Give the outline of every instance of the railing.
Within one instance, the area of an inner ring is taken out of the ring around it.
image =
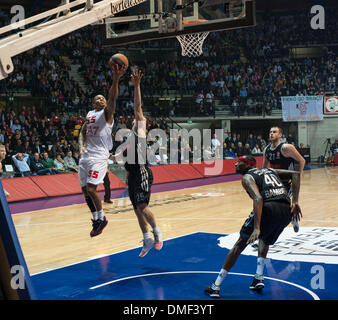
[[[277,111],[281,110],[281,103],[276,98],[273,105],[270,101],[270,96],[265,96],[257,98],[236,98],[237,105],[232,105],[232,101],[230,98],[216,97],[214,99],[211,103],[205,98],[198,102],[196,100],[193,96],[187,97],[172,96],[172,98],[166,98],[159,96],[149,99],[144,97],[144,110],[153,118],[167,118],[172,119],[176,117],[185,117],[189,118],[196,117],[215,117],[218,115],[224,115],[236,117],[248,116],[261,116],[263,117],[272,115]]]
[[[174,124],[181,129],[183,128],[171,117],[169,116],[167,117],[171,123],[171,128],[173,129],[174,128]]]

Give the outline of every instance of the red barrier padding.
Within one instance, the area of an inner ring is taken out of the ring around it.
[[[46,193],[48,197],[61,196],[65,195],[78,194],[82,193],[78,178],[78,173],[70,173],[68,174],[64,174],[48,176],[37,176],[31,177],[33,181],[37,183]],[[111,190],[123,188],[126,188],[126,185],[112,173],[109,171],[110,186]],[[102,184],[97,186],[97,191],[104,191],[104,185]]]
[[[170,174],[166,168],[168,166],[164,165],[159,165],[161,166],[153,166],[149,168],[152,170],[152,171],[154,179],[153,184],[157,184],[162,183],[173,182],[177,180]]]
[[[30,177],[47,195],[49,197],[61,196],[73,194],[78,194],[82,192],[78,179],[77,174],[69,173],[63,174],[50,175],[40,176],[34,176]]]
[[[30,177],[18,177],[16,178],[2,179],[2,183],[4,188],[10,195],[8,202],[22,201],[32,199],[45,198],[47,195],[43,190],[30,179]]]
[[[194,168],[189,164],[170,164],[168,165],[164,165],[165,170],[175,178],[175,181],[187,180],[194,179],[203,178],[203,176]]]
[[[257,156],[256,158],[255,156],[256,162],[256,167],[258,168],[262,168],[263,160],[263,156]]]
[[[235,164],[238,160],[238,158],[233,158],[235,159],[215,160],[217,161],[205,162],[201,162],[200,164],[196,163],[196,164],[192,163],[191,166],[195,168],[203,177],[217,176],[220,175],[235,174],[236,172],[235,168]],[[257,167],[260,168],[262,167],[263,157],[255,157],[256,159]]]
[[[63,174],[43,176],[22,177],[6,179],[2,180],[3,186],[10,194],[10,198],[7,202],[12,202],[42,198],[68,195],[75,194],[80,194],[82,191],[78,179],[78,173],[71,173],[67,174]],[[154,184],[194,179],[218,175],[235,174],[235,164],[239,159],[230,159],[228,160],[217,160],[215,168],[215,163],[211,163],[203,162],[199,164],[173,164],[151,167],[154,178]],[[109,177],[111,186],[111,190],[126,188],[126,184],[111,172],[109,172]],[[257,165],[258,168],[262,167],[263,157],[256,157]],[[98,191],[104,191],[104,186],[99,184]]]
[[[116,176],[110,171],[109,172],[110,188],[111,190],[120,189],[126,188],[126,186],[124,182],[123,182]],[[104,191],[104,185],[102,184],[97,187],[97,191]]]
[[[67,174],[63,174],[39,176],[24,177],[7,179],[2,180],[4,188],[10,193],[10,198],[7,202],[30,200],[40,198],[62,196],[82,193],[82,190],[80,186],[77,173],[69,173]],[[111,190],[123,188],[126,188],[126,185],[112,173],[109,171],[109,177],[111,186]],[[101,191],[105,190],[103,184],[98,186],[97,190]]]
[[[113,190],[116,189],[126,188],[126,184],[122,181],[115,175],[110,171],[109,172],[109,177],[111,185],[111,189]]]
[[[230,159],[228,160],[217,160],[210,162],[201,162],[200,164],[196,163],[196,164],[192,163],[191,166],[192,166],[204,177],[216,176],[221,175],[234,174],[235,172],[235,167],[234,165],[237,161],[237,159]]]

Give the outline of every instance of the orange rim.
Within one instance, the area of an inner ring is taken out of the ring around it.
[[[202,19],[198,19],[200,20],[187,21],[183,21],[183,24],[190,24],[197,23],[206,22],[209,20]]]

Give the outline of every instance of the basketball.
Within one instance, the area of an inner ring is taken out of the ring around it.
[[[109,65],[110,65],[112,69],[112,65],[115,63],[121,66],[125,65],[127,69],[129,65],[129,63],[128,59],[125,55],[118,53],[112,56],[109,61]]]

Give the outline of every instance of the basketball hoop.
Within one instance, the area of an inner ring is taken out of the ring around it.
[[[204,41],[209,34],[209,32],[200,32],[202,33],[185,34],[176,36],[181,46],[182,52],[182,56],[195,57],[202,55],[203,51],[203,45]],[[199,23],[201,22],[205,22],[208,20],[193,20],[195,21],[183,22],[183,24]]]

